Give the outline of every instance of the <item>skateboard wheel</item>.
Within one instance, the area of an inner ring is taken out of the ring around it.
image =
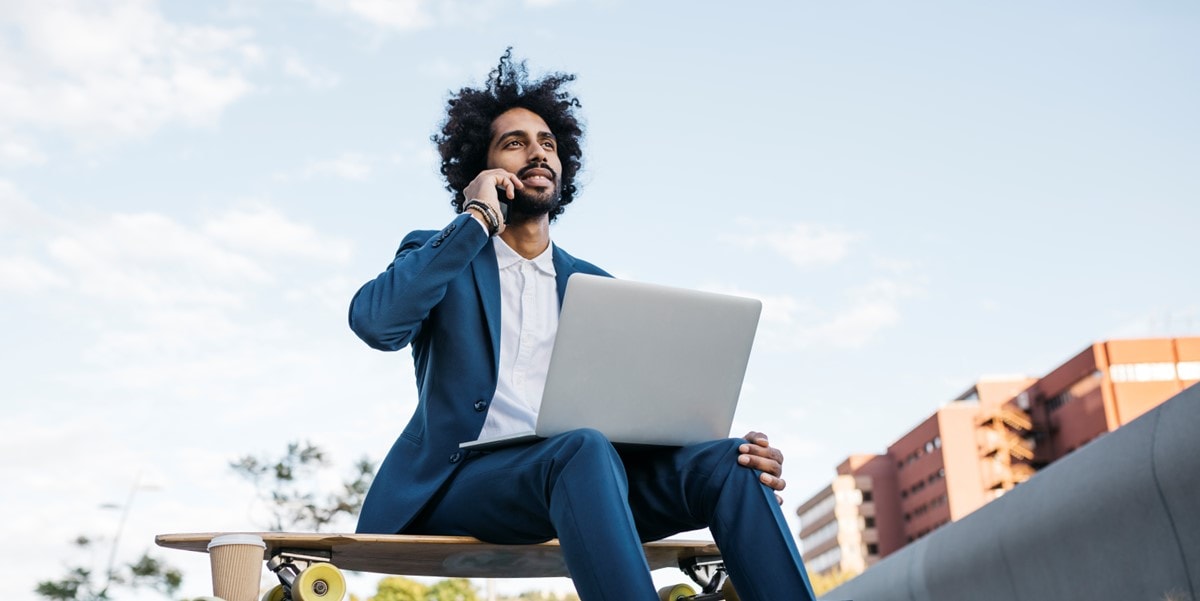
[[[741,601],[731,581],[727,579],[720,590],[725,601]]]
[[[301,571],[293,584],[291,594],[293,601],[341,601],[347,590],[345,579],[339,569],[329,563],[316,563]]]
[[[659,589],[658,594],[660,601],[679,601],[689,599],[696,594],[695,590],[690,586],[685,584],[680,584]]]
[[[270,589],[262,596],[261,601],[284,601],[286,592],[282,585],[276,585]]]

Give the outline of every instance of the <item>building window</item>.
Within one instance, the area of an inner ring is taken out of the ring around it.
[[[867,528],[874,528],[875,526],[875,521],[874,517],[866,517],[864,521],[866,529]]]
[[[1028,411],[1030,408],[1030,396],[1028,391],[1022,391],[1016,398],[1016,402],[1018,407],[1023,410]]]
[[[1074,398],[1070,391],[1066,391],[1047,401],[1046,406],[1048,411],[1052,413],[1056,411]]]
[[[1065,390],[1044,403],[1049,412],[1053,413],[1063,406],[1078,398],[1085,396],[1096,388],[1099,384],[1102,378],[1102,372],[1095,371],[1090,374],[1081,378]]]
[[[838,491],[835,496],[838,502],[849,505],[857,506],[862,504],[863,501],[861,489],[853,489]]]
[[[828,541],[836,538],[839,530],[839,522],[833,521],[805,537],[801,541],[802,549],[813,549],[818,547]]]
[[[1200,361],[1190,361],[1186,362],[1179,362],[1177,365],[1177,370],[1179,379],[1184,380],[1200,380]]]
[[[1113,382],[1136,382],[1171,381],[1176,379],[1176,367],[1175,363],[1143,363],[1121,364],[1110,366],[1110,374]]]
[[[871,502],[872,500],[872,493],[873,492],[864,490],[862,493],[862,498],[863,502]]]
[[[867,551],[868,555],[878,555],[878,545],[870,542],[867,546]]]
[[[807,569],[814,573],[819,573],[835,566],[840,563],[842,557],[840,547],[836,547],[810,560],[805,562]]]
[[[837,501],[836,496],[832,495],[826,497],[800,515],[800,520],[801,526],[812,524],[819,521],[834,511]]]

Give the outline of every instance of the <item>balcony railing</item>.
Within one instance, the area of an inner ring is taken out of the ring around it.
[[[1008,405],[1004,405],[979,416],[976,421],[977,426],[982,427],[997,423],[1002,424],[1013,430],[1024,432],[1032,431],[1033,427],[1032,420],[1028,413],[1014,406]]]

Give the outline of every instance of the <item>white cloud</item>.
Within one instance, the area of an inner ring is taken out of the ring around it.
[[[39,283],[43,286],[68,282],[75,291],[93,299],[172,309],[205,307],[232,308],[245,304],[244,293],[278,282],[273,260],[301,258],[307,263],[339,264],[345,262],[351,254],[350,242],[321,235],[311,225],[295,222],[271,207],[226,210],[194,226],[157,213],[119,214],[64,225],[45,245],[49,256],[54,261],[52,269],[61,276],[40,275],[31,259],[11,259],[8,264],[14,273],[23,273],[26,287]]]
[[[0,31],[0,127],[31,126],[59,131],[90,142],[107,137],[143,136],[170,122],[200,124],[212,121],[228,106],[252,89],[243,71],[261,60],[261,52],[252,44],[249,30],[182,25],[169,22],[152,0],[63,0],[55,2],[16,0],[2,5],[0,16],[12,25]]]
[[[0,231],[9,230],[13,232],[28,234],[31,230],[39,229],[49,224],[52,220],[24,197],[18,189],[10,182],[0,179]]]
[[[278,181],[287,182],[298,180],[308,180],[321,177],[330,177],[353,181],[366,181],[374,171],[376,163],[382,160],[394,163],[402,163],[401,155],[394,155],[385,159],[354,152],[345,152],[335,158],[311,160],[297,170],[276,172],[273,177]]]
[[[299,80],[314,88],[326,89],[335,87],[341,82],[337,74],[321,68],[312,66],[295,56],[284,56],[283,61],[283,73],[288,76]]]
[[[902,300],[923,294],[923,286],[917,281],[888,276],[879,277],[860,287],[849,291],[845,303],[836,311],[816,325],[809,334],[814,338],[835,347],[846,348],[860,348],[867,345],[883,330],[900,322]]]
[[[763,304],[762,313],[760,319],[764,324],[770,327],[785,327],[792,326],[800,322],[803,314],[812,312],[814,308],[809,304],[803,302],[791,295],[748,295],[761,300]]]
[[[258,260],[227,248],[192,228],[160,214],[112,214],[95,223],[73,225],[47,245],[50,255],[69,272],[79,292],[98,299],[154,305],[180,303],[232,306],[241,302],[226,284],[237,282],[269,282],[273,276]]]
[[[39,165],[46,163],[46,156],[37,147],[22,141],[14,139],[8,139],[0,142],[0,165],[16,166]]]
[[[389,155],[388,161],[395,165],[416,166],[436,169],[440,167],[441,158],[436,149],[429,145],[422,145],[418,146],[409,141],[406,143],[401,143],[402,149],[398,152],[393,153]]]
[[[799,222],[783,226],[740,218],[737,223],[743,231],[735,235],[725,235],[722,239],[748,249],[768,248],[795,265],[802,268],[816,266],[836,264],[847,256],[853,243],[861,239],[861,235],[831,226]]]
[[[884,300],[870,300],[856,304],[837,313],[827,322],[819,324],[812,332],[814,339],[824,341],[830,345],[843,348],[862,348],[881,330],[898,322],[900,318],[900,312],[895,303]]]
[[[1122,322],[1107,331],[1101,338],[1119,338],[1165,337],[1176,336],[1200,335],[1200,305],[1177,307],[1156,307],[1136,316],[1123,318]]]
[[[259,379],[264,372],[317,373],[306,341],[335,328],[315,328],[310,332],[289,323],[297,314],[313,314],[317,323],[344,324],[344,307],[355,286],[332,269],[348,260],[352,248],[347,241],[323,235],[310,225],[292,220],[271,206],[228,209],[195,224],[154,213],[120,214],[56,219],[48,231],[0,250],[0,289],[33,294],[54,292],[54,310],[67,310],[71,320],[83,326],[73,352],[81,363],[68,375],[61,376],[93,394],[100,390],[171,391],[176,398],[228,399],[262,397],[289,398],[303,393],[286,389],[313,384],[300,384],[300,378]],[[314,292],[297,294],[292,281],[320,281]],[[270,403],[243,406],[255,414],[248,424],[270,411]],[[296,271],[303,271],[304,280],[296,280]]]
[[[742,218],[737,220],[738,231],[721,236],[723,241],[750,251],[767,248],[798,267],[815,271],[819,268],[827,268],[802,281],[806,291],[803,296],[788,292],[750,293],[739,292],[735,286],[712,287],[715,291],[754,297],[764,301],[758,339],[766,346],[780,351],[824,347],[855,349],[867,346],[880,332],[901,322],[903,301],[924,293],[924,282],[916,265],[902,258],[874,253],[865,245],[861,234],[833,226],[800,222],[779,224]],[[847,288],[845,282],[848,277],[865,283]],[[785,277],[778,280],[779,285],[788,286],[795,279]]]
[[[224,210],[193,226],[158,213],[120,214],[64,219],[47,214],[24,198],[14,185],[0,179],[0,231],[7,230],[0,251],[0,290],[33,294],[53,288],[66,288],[93,300],[132,303],[148,307],[238,307],[244,300],[236,290],[254,289],[275,283],[277,277],[273,262],[282,259],[290,266],[299,257],[307,264],[341,265],[348,260],[352,251],[349,241],[325,236],[310,225],[293,221],[277,210],[264,205]]]
[[[305,282],[303,286],[288,291],[285,296],[287,300],[297,302],[307,298],[316,301],[333,311],[341,312],[346,309],[348,301],[363,284],[361,281],[343,276],[335,276],[327,279],[311,283]]]
[[[365,181],[373,171],[373,160],[363,155],[355,153],[345,153],[333,159],[314,161],[309,163],[305,169],[305,176],[310,177],[317,175],[328,175],[354,181]]]
[[[351,253],[350,245],[346,241],[330,239],[322,236],[310,225],[293,222],[276,210],[264,206],[251,210],[234,210],[228,211],[204,223],[201,228],[204,234],[233,248],[252,251],[260,255],[288,255],[332,262],[345,262]]]
[[[467,69],[463,64],[444,58],[434,58],[420,63],[417,70],[424,75],[438,80],[447,81],[460,81],[468,79]]]
[[[518,3],[511,0],[311,0],[314,5],[327,12],[348,18],[352,23],[368,25],[377,34],[408,33],[440,26],[450,27],[460,35],[465,30],[477,32],[487,28],[502,11],[515,10]],[[544,8],[559,4],[564,0],[522,0],[521,5],[534,9]],[[433,63],[422,66],[421,70],[428,75],[445,75],[444,66]],[[540,36],[545,34],[544,30],[536,29],[529,34]],[[377,35],[371,42],[377,44],[381,36]],[[461,69],[453,68],[456,73],[463,73]],[[478,73],[478,70],[472,70],[468,73]]]
[[[705,286],[710,291],[760,299],[763,304],[758,337],[760,343],[773,350],[790,350],[825,347],[859,349],[870,343],[881,331],[898,323],[901,318],[901,304],[903,300],[921,294],[923,289],[919,284],[890,277],[880,277],[860,287],[847,291],[833,309],[826,309],[791,294],[765,294],[746,291],[733,286]]]
[[[0,256],[0,291],[23,293],[33,293],[52,288],[60,288],[65,286],[66,282],[62,277],[40,262],[30,257],[6,257]]]
[[[382,29],[397,31],[414,31],[433,26],[434,18],[429,9],[431,4],[430,0],[315,0],[317,5],[334,13],[352,16]]]

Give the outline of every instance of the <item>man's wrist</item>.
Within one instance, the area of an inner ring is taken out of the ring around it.
[[[490,232],[490,226],[486,217],[482,210],[474,206],[468,206],[464,211],[476,220],[484,230],[486,232]]]
[[[470,199],[465,203],[464,210],[470,210],[476,212],[477,218],[482,217],[483,219],[482,223],[487,226],[489,237],[498,234],[501,224],[499,216],[493,208],[478,199]]]

